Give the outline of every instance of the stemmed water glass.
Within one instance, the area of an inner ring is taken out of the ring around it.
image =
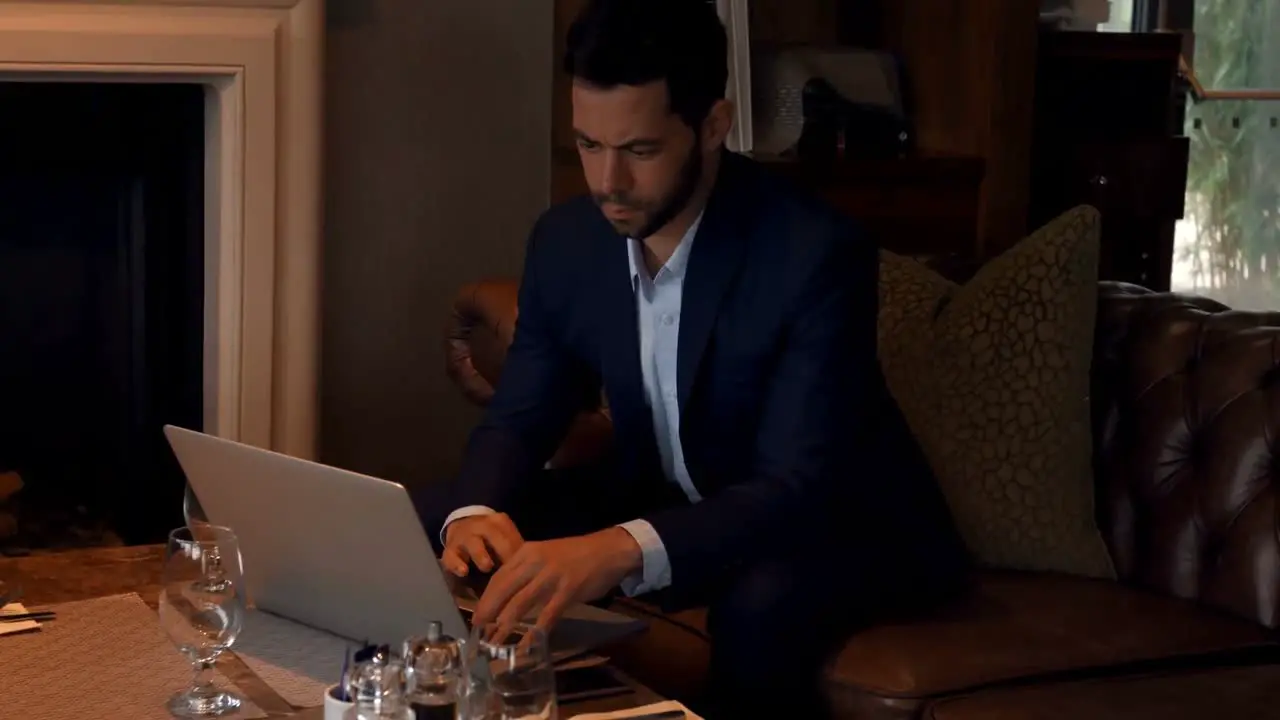
[[[166,549],[159,603],[159,615],[162,628],[193,665],[194,677],[191,686],[171,698],[166,708],[177,717],[209,717],[235,712],[241,705],[240,697],[214,686],[214,667],[218,656],[232,645],[241,630],[245,613],[244,587],[241,557],[238,542],[233,531],[204,523],[171,531]]]

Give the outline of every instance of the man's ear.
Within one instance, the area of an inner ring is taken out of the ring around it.
[[[735,113],[735,108],[732,102],[726,99],[720,99],[713,104],[703,124],[701,140],[705,149],[718,148],[722,146],[733,126]]]

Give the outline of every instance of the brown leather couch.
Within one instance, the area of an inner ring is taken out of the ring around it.
[[[837,717],[950,720],[1280,718],[1280,511],[1276,488],[1280,466],[1273,447],[1280,442],[1280,313],[1234,312],[1211,300],[1104,282],[1100,287],[1093,393],[1098,520],[1122,580],[1118,583],[1047,574],[979,571],[967,596],[926,616],[877,624],[855,635],[829,664],[824,684]],[[472,400],[486,403],[514,330],[516,283],[491,280],[462,289],[446,342],[449,372]],[[666,615],[632,600],[620,600],[617,608],[653,620],[647,634],[612,651],[617,664],[660,692],[676,698],[693,698],[709,658],[703,611]],[[596,456],[611,442],[607,407],[586,408],[553,462],[568,466]]]

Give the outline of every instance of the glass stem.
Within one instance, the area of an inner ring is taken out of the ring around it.
[[[200,659],[195,661],[193,668],[194,672],[192,684],[192,690],[196,692],[202,692],[210,690],[213,686],[214,682],[215,663],[213,659]]]

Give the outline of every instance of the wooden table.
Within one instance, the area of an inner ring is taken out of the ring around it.
[[[153,609],[157,607],[164,553],[163,545],[148,546],[103,548],[34,555],[21,558],[0,558],[0,577],[21,587],[23,604],[33,607],[135,592]],[[284,717],[296,720],[322,720],[323,708],[300,708],[291,705],[267,685],[238,657],[231,653],[220,658],[218,667],[247,697],[271,717]],[[561,714],[567,717],[581,713],[614,711],[659,701],[660,696],[619,672],[619,678],[634,688],[631,694],[561,706]]]

